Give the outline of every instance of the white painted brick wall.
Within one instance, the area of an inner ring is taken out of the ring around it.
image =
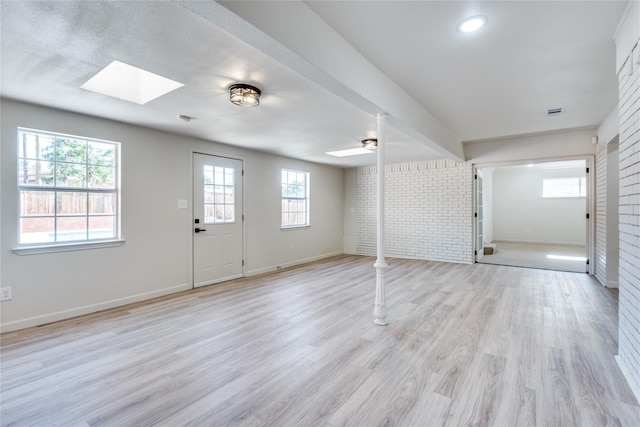
[[[595,276],[602,285],[606,285],[606,265],[607,243],[607,219],[606,215],[607,203],[607,144],[603,141],[599,141],[597,148],[595,170]]]
[[[635,52],[631,54],[627,64],[623,66],[619,74],[619,125],[620,129],[619,148],[619,224],[620,246],[619,287],[619,333],[618,362],[637,398],[640,399],[640,65],[636,62],[631,73],[629,65],[640,55],[640,46],[636,45]]]
[[[427,162],[417,162],[387,165],[385,169],[385,251],[387,256],[394,257],[469,263],[473,262],[472,251],[472,163],[439,160]],[[376,255],[376,183],[377,171],[376,167],[366,167],[357,169],[357,253],[363,255]]]

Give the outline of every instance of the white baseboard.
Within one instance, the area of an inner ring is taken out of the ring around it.
[[[149,299],[187,290],[192,289],[191,284],[185,283],[170,287],[144,293],[79,307],[13,321],[0,324],[0,333],[8,332],[41,325],[71,318],[125,305]]]
[[[344,254],[344,252],[340,251],[325,254],[303,259],[293,261],[277,265],[262,268],[253,270],[245,271],[245,277],[253,276],[270,272],[276,271],[280,269],[290,267],[307,263],[330,257]]]
[[[615,355],[615,359],[623,374],[628,384],[636,398],[637,401],[640,402],[640,384],[635,381],[631,374],[631,373],[623,359],[619,355]]]

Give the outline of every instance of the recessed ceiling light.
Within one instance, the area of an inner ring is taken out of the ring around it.
[[[473,32],[478,30],[486,25],[488,21],[487,17],[481,15],[477,15],[465,19],[458,24],[457,30],[464,33]]]
[[[363,148],[357,148],[353,149],[349,149],[337,151],[328,152],[324,153],[335,157],[344,157],[357,155],[368,154],[373,154],[374,152],[370,150]]]
[[[107,66],[93,77],[81,86],[82,89],[110,96],[142,105],[176,89],[185,85],[178,82],[118,61],[114,61]]]

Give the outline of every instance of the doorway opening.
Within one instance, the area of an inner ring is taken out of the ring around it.
[[[521,164],[476,167],[475,180],[475,262],[482,263],[585,273],[589,273],[589,247],[590,207],[588,160],[580,159]]]

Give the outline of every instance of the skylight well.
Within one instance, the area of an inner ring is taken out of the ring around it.
[[[362,148],[357,148],[353,149],[349,149],[329,152],[324,153],[335,157],[344,157],[357,155],[368,154],[372,154],[375,152],[368,149]]]
[[[156,74],[124,63],[119,61],[113,61],[80,87],[83,89],[102,94],[142,105],[183,86],[184,84],[161,76]]]

